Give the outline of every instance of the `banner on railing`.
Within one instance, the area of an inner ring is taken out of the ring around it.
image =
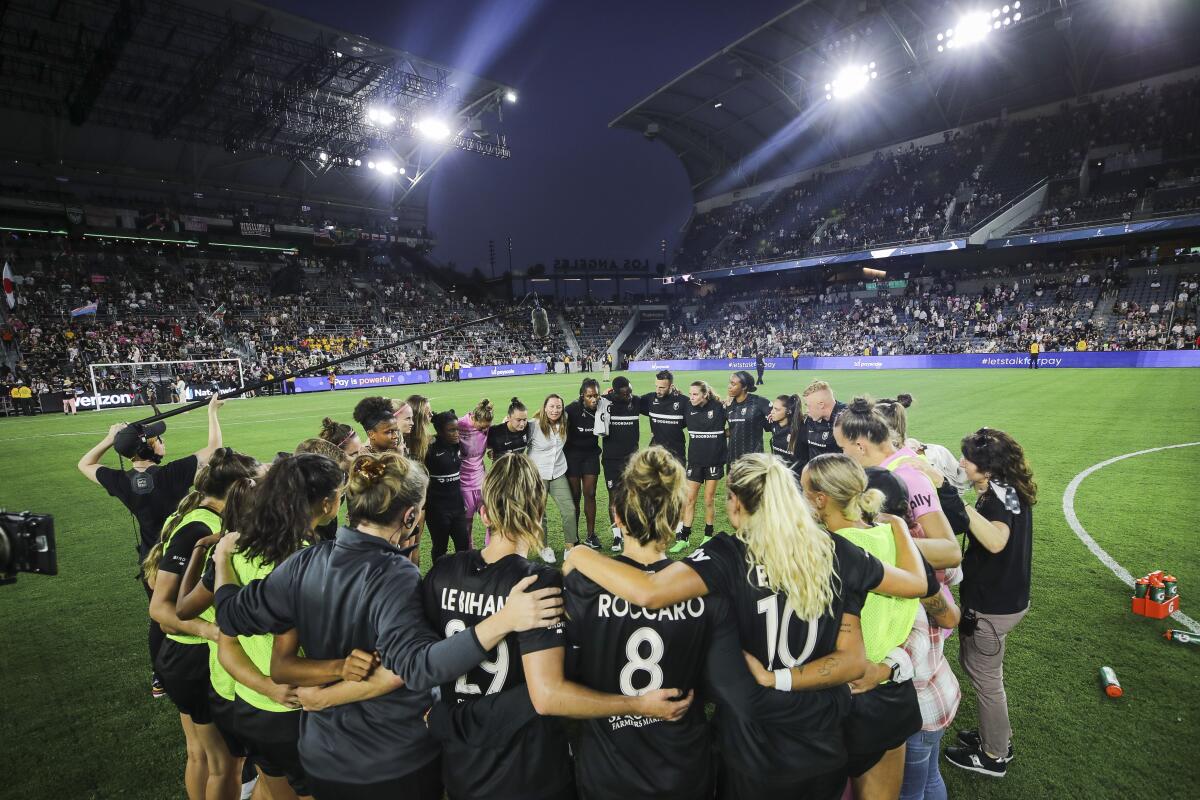
[[[414,371],[336,375],[336,390],[428,383],[431,382],[430,372],[426,370]],[[328,376],[298,377],[295,382],[296,393],[331,391]]]
[[[460,379],[471,379],[519,376],[539,374],[543,374],[547,372],[545,363],[536,363],[534,364],[512,364],[489,366],[465,367],[460,370]]]
[[[908,369],[1029,368],[1030,356],[1026,353],[967,353],[961,354],[889,356],[817,357],[802,356],[794,363],[790,357],[764,359],[767,370],[861,370]],[[1107,352],[1094,351],[1048,352],[1039,356],[1039,368],[1155,368],[1200,367],[1200,350],[1184,351],[1129,351]],[[755,358],[727,359],[655,360],[630,362],[630,371],[645,371],[676,370],[680,371],[721,370],[755,370]]]

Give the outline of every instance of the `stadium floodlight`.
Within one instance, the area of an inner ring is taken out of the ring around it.
[[[508,90],[505,95],[505,100],[510,103],[516,103],[518,99],[517,93],[512,90]]]
[[[430,117],[418,121],[413,127],[426,138],[436,141],[443,140],[450,136],[450,127],[443,121],[437,118]]]
[[[367,121],[379,127],[389,127],[396,122],[396,116],[386,108],[372,107],[367,111]]]
[[[956,46],[961,46],[975,44],[983,40],[992,28],[989,14],[985,12],[976,12],[966,15],[960,19],[954,30],[956,34]]]
[[[876,63],[873,61],[865,64],[848,66],[840,70],[831,82],[825,84],[826,98],[843,100],[854,96],[864,90],[871,80],[877,78]]]
[[[376,163],[375,169],[382,174],[389,176],[394,175],[401,171],[394,161],[386,159]]]
[[[318,153],[318,159],[322,162],[328,162],[329,156],[326,152],[322,151]]]

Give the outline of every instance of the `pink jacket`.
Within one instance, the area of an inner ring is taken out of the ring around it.
[[[470,413],[458,419],[458,427],[460,435],[460,453],[461,461],[460,476],[462,491],[481,491],[485,473],[484,462],[488,431],[475,429]]]

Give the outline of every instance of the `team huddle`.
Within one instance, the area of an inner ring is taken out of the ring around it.
[[[962,458],[908,436],[905,409],[912,399],[837,401],[824,381],[767,402],[748,372],[732,374],[724,400],[703,380],[680,392],[665,371],[641,397],[621,375],[607,392],[589,378],[571,402],[551,393],[532,414],[514,397],[502,420],[487,399],[466,414],[433,409],[426,397],[361,399],[352,413],[362,432],[326,417],[317,435],[267,464],[223,445],[218,398],[209,403],[209,446],[165,465],[162,423],[137,429],[117,424],[78,467],[134,512],[150,609],[154,686],[177,705],[188,748],[185,781],[189,798],[237,798],[245,763],[257,770],[256,798],[677,798],[840,797],[849,785],[857,798],[944,797],[936,748],[917,746],[918,737],[940,736],[958,708],[958,684],[940,649],[961,618],[950,584],[980,617],[1003,613],[982,600],[980,578],[1028,557],[1035,488],[1019,445],[1003,432],[985,428],[962,439]],[[946,758],[977,773],[1012,760],[1006,706],[1001,728],[993,715],[980,731],[962,731]],[[603,556],[596,528],[596,484],[604,476],[614,557]],[[564,552],[547,545],[547,504],[552,498],[562,519]],[[714,533],[716,488],[723,478],[730,533]],[[125,472],[98,465],[110,446],[133,463]],[[421,538],[427,527],[433,566],[420,575]],[[477,513],[486,532],[482,549],[474,549],[470,531]],[[694,510],[702,488],[705,528],[693,536]],[[993,538],[1003,532],[1007,562],[997,566]],[[964,630],[962,663],[974,680],[969,641]],[[976,655],[981,675],[995,665],[990,651]],[[980,494],[973,508],[960,497],[969,484]],[[649,417],[650,443],[640,441],[642,416]],[[971,539],[965,559],[955,533]]]

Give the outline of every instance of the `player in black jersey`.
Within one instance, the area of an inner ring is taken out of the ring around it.
[[[844,788],[846,754],[840,725],[849,705],[848,682],[864,676],[865,652],[858,617],[868,590],[905,597],[920,597],[928,584],[917,552],[902,521],[891,518],[897,551],[897,567],[885,565],[849,541],[821,530],[790,471],[779,460],[765,454],[750,454],[732,465],[726,511],[737,535],[721,534],[684,560],[653,574],[583,551],[568,553],[567,564],[611,592],[643,608],[657,609],[716,593],[730,603],[740,641],[761,683],[786,692],[787,713],[738,717],[736,709],[721,704],[722,685],[714,681],[718,702],[716,729],[722,757],[719,796],[725,798],[801,797],[837,798]]]
[[[612,524],[612,551],[619,552],[622,546],[622,534],[614,516],[611,501],[613,490],[619,482],[629,460],[638,449],[640,429],[639,399],[634,396],[632,388],[627,378],[623,376],[618,376],[612,380],[612,390],[607,394],[608,434],[604,437],[602,461],[606,486],[610,499],[609,511]]]
[[[632,696],[668,685],[690,690],[698,688],[715,614],[712,607],[717,598],[695,598],[658,612],[640,608],[607,592],[577,571],[564,578],[568,631],[578,680],[596,690]],[[585,721],[576,760],[581,796],[587,800],[630,800],[635,797],[680,800],[711,797],[713,773],[709,735],[702,705],[697,702],[683,719],[673,724],[624,715]],[[681,516],[686,496],[686,478],[682,465],[662,447],[653,446],[634,455],[612,493],[617,520],[625,534],[625,553],[615,560],[648,572],[664,570],[674,562],[664,556]]]
[[[770,415],[768,419],[768,430],[771,435],[771,452],[785,462],[798,478],[803,467],[797,467],[797,463],[801,461],[793,448],[798,445],[806,448],[806,442],[793,435],[794,429],[792,423],[796,410],[801,401],[798,395],[778,395],[772,403]]]
[[[432,420],[436,435],[427,450],[424,463],[429,475],[425,509],[425,521],[429,528],[431,539],[431,558],[434,563],[447,554],[449,542],[453,542],[456,552],[470,549],[469,534],[465,503],[462,495],[460,474],[461,464],[458,415],[451,409],[434,415]]]
[[[528,414],[526,407],[517,397],[512,397],[505,420],[498,425],[493,425],[489,428],[486,448],[492,458],[493,462],[508,452],[526,453],[529,445]]]
[[[592,377],[581,381],[579,399],[569,404],[566,409],[568,433],[564,451],[567,461],[567,476],[575,506],[575,516],[578,527],[581,498],[587,525],[586,545],[599,550],[600,542],[595,532],[596,502],[596,485],[600,470],[601,449],[594,429],[596,412],[600,395],[600,383]]]
[[[688,500],[683,512],[682,525],[670,553],[675,554],[686,549],[690,537],[695,503],[702,483],[704,488],[705,524],[704,542],[712,536],[715,516],[715,499],[717,484],[723,475],[726,462],[726,410],[708,383],[703,380],[691,383],[685,423],[690,441],[687,459]]]
[[[481,664],[441,689],[441,702],[459,707],[453,723],[449,719],[454,712],[443,707],[431,715],[431,729],[444,743],[443,778],[451,800],[566,800],[576,796],[567,738],[556,716],[605,717],[627,714],[657,714],[669,718],[686,714],[690,701],[669,701],[679,690],[668,689],[632,696],[600,693],[564,679],[565,636],[563,625],[508,635]],[[513,586],[532,574],[537,588],[563,585],[559,571],[527,561],[526,554],[540,550],[543,540],[541,521],[546,499],[544,484],[528,456],[511,454],[500,457],[484,479],[483,515],[494,534],[483,551],[465,551],[437,562],[421,585],[426,611],[433,626],[449,637],[467,629],[503,604]]]
[[[758,453],[763,451],[763,433],[769,430],[770,402],[765,398],[755,394],[757,387],[754,379],[747,371],[740,371],[731,375],[728,386],[729,401],[726,407],[728,422],[728,442],[727,463],[731,464],[748,453]]]
[[[649,417],[652,436],[650,444],[662,446],[683,464],[685,460],[685,450],[686,408],[689,404],[687,398],[683,396],[673,384],[673,375],[670,371],[664,370],[656,374],[655,392],[644,395],[640,398],[640,413]]]
[[[802,469],[807,460],[826,453],[837,453],[841,451],[834,437],[833,429],[839,417],[846,408],[846,404],[836,401],[831,387],[826,381],[815,380],[802,392],[803,408],[797,408],[793,424],[796,428],[796,436],[804,434],[806,447],[797,446],[795,450],[803,462],[797,466]]]

